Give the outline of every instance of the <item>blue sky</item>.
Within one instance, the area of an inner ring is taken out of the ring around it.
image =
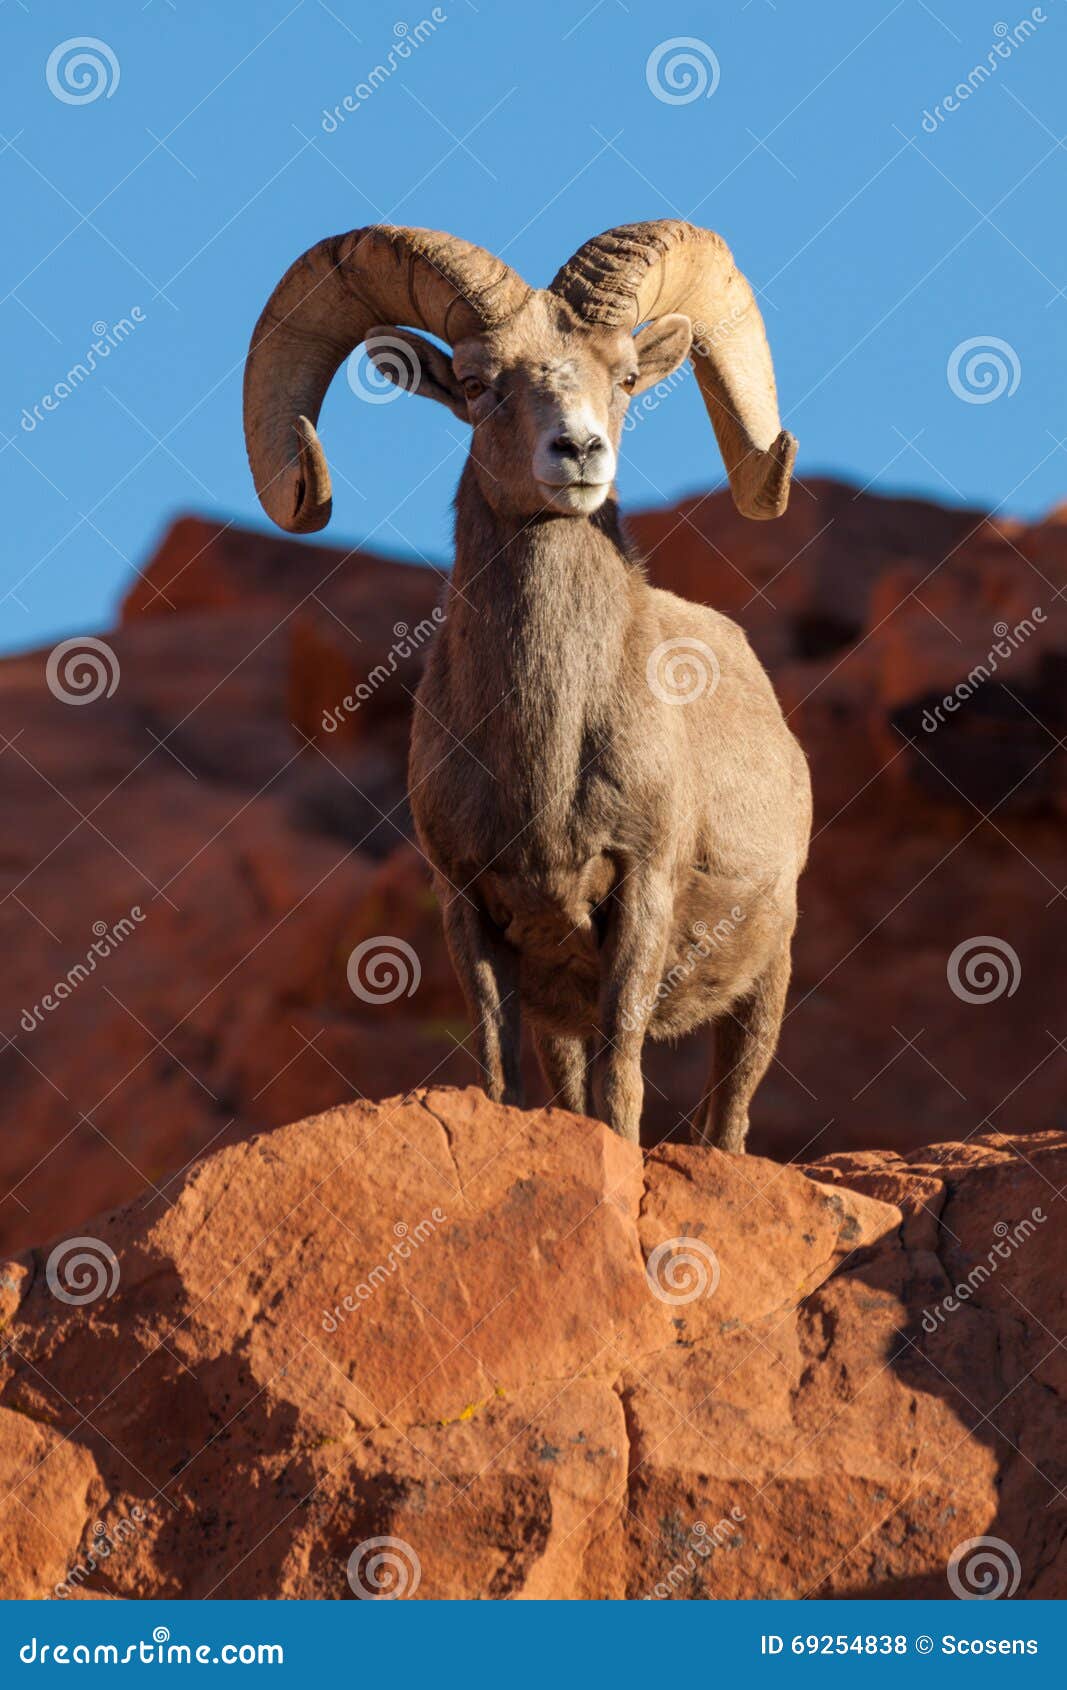
[[[135,568],[173,514],[190,508],[261,523],[244,459],[240,407],[243,350],[263,300],[291,258],[321,236],[378,220],[445,228],[503,253],[531,282],[543,284],[587,236],[613,224],[675,214],[719,229],[760,293],[776,362],[784,421],[801,437],[800,473],[835,472],[874,487],[1038,515],[1067,494],[1067,423],[1063,422],[1067,155],[1059,143],[1067,29],[1062,0],[994,9],[975,0],[822,0],[817,8],[768,0],[724,0],[718,5],[577,0],[350,3],[346,0],[256,0],[255,5],[149,0],[146,6],[5,0],[1,168],[7,230],[0,270],[5,386],[0,466],[6,532],[0,585],[0,648],[16,649],[107,626]],[[451,498],[464,449],[463,429],[441,409],[403,396],[387,406],[362,404],[339,374],[319,424],[336,474],[331,543],[362,540],[400,555],[448,558]],[[620,490],[629,506],[659,504],[722,479],[693,383],[684,383],[625,441]],[[69,396],[55,391],[101,331],[131,325]],[[379,66],[390,72],[339,122],[325,118]],[[84,36],[105,44],[81,72],[58,47]],[[424,21],[420,43],[401,59],[395,45]],[[967,376],[967,342],[993,353]],[[964,99],[944,100],[980,64]]]

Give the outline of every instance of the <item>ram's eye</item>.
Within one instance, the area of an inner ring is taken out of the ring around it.
[[[477,378],[469,377],[462,381],[463,392],[469,401],[477,400],[486,390],[486,384]]]
[[[637,377],[637,373],[629,373],[621,378],[619,385],[628,393],[632,393],[636,385]]]

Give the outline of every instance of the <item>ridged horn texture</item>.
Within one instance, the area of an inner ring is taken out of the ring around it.
[[[781,429],[772,362],[762,318],[749,283],[736,267],[729,248],[717,234],[682,221],[662,220],[614,228],[586,242],[555,277],[548,290],[562,296],[585,322],[634,328],[643,322],[673,312],[684,313],[694,322],[693,367],[715,432],[737,508],[750,518],[773,518],[785,511],[797,445],[795,437]]]
[[[332,507],[328,466],[315,427],[325,394],[338,367],[376,325],[404,325],[424,330],[450,343],[502,323],[520,307],[531,290],[512,269],[483,249],[442,232],[378,225],[320,241],[296,260],[273,291],[254,330],[245,369],[244,414],[247,451],[258,498],[272,521],[290,532],[314,531],[327,524]]]

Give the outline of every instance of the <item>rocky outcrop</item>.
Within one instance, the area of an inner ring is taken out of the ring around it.
[[[3,1269],[0,1455],[9,1541],[2,1596],[255,1597],[662,1597],[942,1596],[989,1571],[956,1555],[972,1538],[996,1538],[1006,1594],[1046,1598],[1067,1594],[1063,1331],[1064,1295],[1053,1248],[1067,1137],[1047,1132],[1018,1145],[996,1135],[912,1154],[839,1155],[807,1169],[667,1145],[643,1157],[598,1124],[553,1110],[523,1113],[489,1105],[479,1091],[425,1090],[376,1105],[356,1103],[214,1153],[168,1185]]]
[[[1,764],[9,825],[0,855],[0,1080],[7,1106],[0,1146],[0,1243],[13,1250],[64,1230],[152,1184],[168,1197],[175,1174],[206,1150],[353,1098],[475,1078],[463,1008],[445,953],[425,865],[412,845],[404,792],[410,702],[441,600],[442,572],[186,517],[173,526],[131,591],[104,664],[115,685],[74,706],[47,680],[47,651],[0,662]],[[1063,943],[1063,666],[1067,643],[1067,527],[1059,514],[1032,526],[815,481],[797,485],[788,514],[777,523],[745,523],[718,492],[630,519],[655,580],[736,615],[767,664],[811,761],[818,816],[810,864],[802,884],[793,991],[779,1055],[757,1097],[751,1148],[780,1159],[969,1136],[986,1126],[1029,1132],[1062,1122],[1067,950]],[[678,1141],[707,1080],[708,1037],[649,1051],[646,1142]],[[397,957],[400,972],[350,981],[349,959],[368,942]],[[995,942],[983,985],[965,972],[976,939]]]

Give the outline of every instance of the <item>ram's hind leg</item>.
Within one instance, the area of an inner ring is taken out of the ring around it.
[[[744,998],[715,1020],[712,1074],[709,1090],[693,1122],[693,1139],[724,1151],[742,1153],[749,1125],[748,1113],[751,1101],[772,1059],[777,1046],[791,971],[790,947],[788,941]]]
[[[549,1103],[578,1114],[587,1114],[589,1109],[588,1084],[588,1055],[585,1040],[576,1036],[554,1034],[537,1027],[534,1031],[534,1042],[541,1070],[549,1090]]]

